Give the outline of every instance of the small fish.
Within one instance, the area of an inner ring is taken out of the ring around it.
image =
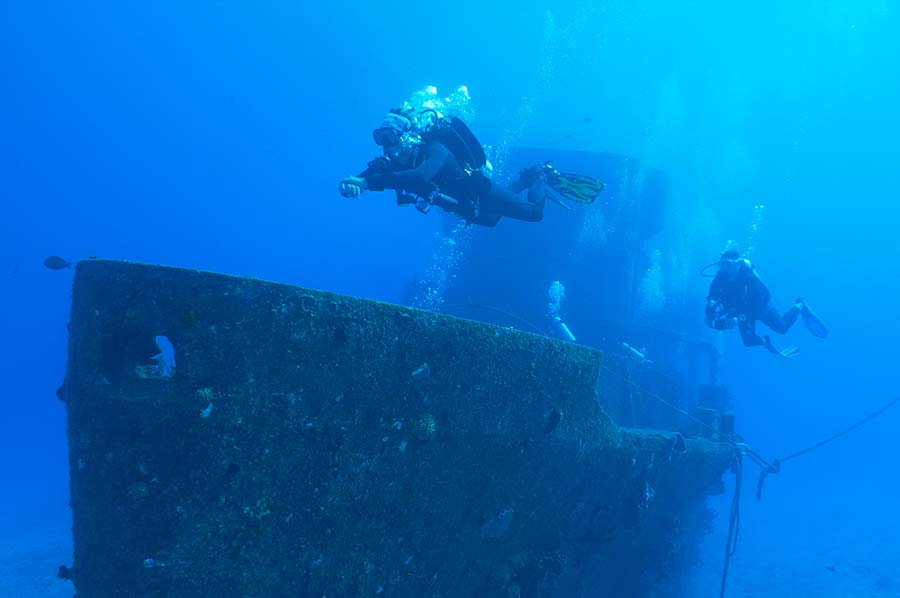
[[[834,566],[827,566],[825,567],[828,571],[832,572],[835,572],[836,570]]]
[[[43,263],[46,268],[53,270],[61,270],[70,267],[72,263],[59,256],[54,255],[47,257]]]
[[[587,116],[582,120],[586,123],[591,123],[593,119],[589,116]]]

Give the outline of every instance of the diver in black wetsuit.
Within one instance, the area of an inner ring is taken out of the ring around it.
[[[718,263],[719,269],[710,285],[705,312],[706,324],[717,330],[727,330],[737,326],[745,346],[764,346],[771,352],[782,357],[793,357],[798,351],[796,347],[789,347],[781,351],[774,347],[768,335],[758,336],[755,329],[756,321],[761,321],[778,334],[785,334],[801,314],[807,327],[816,337],[823,338],[828,334],[825,325],[808,307],[801,299],[797,299],[794,305],[783,314],[779,314],[771,300],[771,293],[759,277],[752,263],[735,251],[725,251]]]
[[[383,148],[384,156],[370,162],[368,168],[355,177],[347,177],[340,182],[339,189],[343,197],[357,197],[366,189],[377,191],[392,189],[396,191],[399,205],[414,204],[421,212],[427,212],[433,204],[457,214],[468,222],[493,228],[503,216],[534,223],[542,220],[546,195],[545,182],[549,165],[539,165],[522,171],[518,180],[505,188],[493,183],[484,172],[489,166],[481,146],[460,120],[454,119],[421,134],[415,130],[411,119],[395,110],[386,115],[380,127],[373,132],[374,141]],[[517,194],[528,189],[527,199],[520,198]]]

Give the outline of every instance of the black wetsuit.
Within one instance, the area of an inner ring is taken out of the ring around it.
[[[433,141],[417,148],[410,169],[398,170],[393,168],[389,161],[382,159],[375,160],[359,176],[365,179],[369,189],[378,191],[386,189],[392,189],[424,197],[437,190],[459,202],[457,207],[440,206],[453,211],[470,223],[493,227],[503,216],[536,223],[542,219],[545,199],[544,179],[533,175],[531,182],[521,178],[506,188],[497,185],[480,173],[467,174],[455,156],[441,142]],[[516,194],[527,188],[528,192],[527,202]]]
[[[752,266],[741,265],[734,279],[730,280],[722,273],[717,274],[710,286],[707,305],[707,319],[711,318],[709,311],[713,303],[708,300],[718,301],[725,306],[727,317],[739,317],[738,328],[745,346],[763,345],[767,344],[764,338],[757,335],[755,329],[756,320],[761,321],[778,334],[784,334],[791,328],[800,313],[798,306],[793,306],[781,316],[771,301],[771,293],[753,270]]]

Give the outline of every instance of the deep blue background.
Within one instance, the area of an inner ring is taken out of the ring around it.
[[[646,1],[527,3],[465,1],[439,7],[383,4],[367,7],[339,0],[255,5],[156,3],[134,8],[115,3],[7,3],[0,8],[0,249],[3,409],[0,425],[0,532],[36,525],[67,526],[67,475],[64,408],[53,395],[63,376],[71,271],[51,272],[40,265],[49,253],[75,260],[96,255],[248,275],[379,299],[399,301],[405,281],[427,268],[441,221],[394,208],[392,196],[369,194],[354,202],[335,193],[339,178],[357,172],[374,153],[369,133],[384,111],[428,83],[447,91],[457,84],[469,85],[477,115],[472,125],[484,141],[623,153],[668,171],[672,184],[668,228],[656,242],[660,248],[681,247],[680,275],[668,273],[670,292],[696,295],[699,318],[707,281],[694,274],[733,238],[745,246],[754,204],[766,205],[752,255],[781,305],[801,295],[827,320],[833,334],[822,343],[798,327],[787,340],[801,345],[801,356],[784,362],[740,346],[735,334],[719,338],[726,356],[724,378],[735,394],[740,432],[765,455],[782,455],[833,432],[898,393],[897,355],[900,255],[897,236],[899,92],[896,74],[900,17],[892,3],[880,0],[737,4]],[[768,484],[765,502],[747,506],[743,560],[746,566],[780,546],[791,558],[820,560],[814,567],[866,560],[877,572],[900,563],[895,512],[898,412],[887,414],[854,435],[794,463]],[[885,543],[870,560],[872,541]]]

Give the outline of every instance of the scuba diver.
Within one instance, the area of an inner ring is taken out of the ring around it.
[[[734,250],[724,252],[719,261],[704,267],[703,272],[714,266],[720,267],[710,285],[705,312],[706,325],[718,330],[732,329],[737,326],[745,346],[763,346],[772,353],[785,358],[794,357],[799,351],[794,345],[780,351],[775,347],[768,335],[758,336],[755,329],[757,319],[779,334],[785,334],[800,315],[811,333],[818,338],[824,338],[828,332],[823,322],[806,304],[802,299],[796,299],[794,305],[783,314],[779,314],[771,300],[771,293],[759,277],[752,263]]]
[[[533,223],[542,220],[548,189],[574,201],[590,204],[604,186],[589,177],[560,173],[547,163],[523,170],[518,179],[505,188],[491,181],[492,168],[481,145],[462,120],[455,117],[443,118],[433,109],[424,112],[429,118],[427,123],[419,127],[413,114],[395,109],[386,114],[380,126],[373,131],[373,139],[383,150],[383,156],[372,160],[364,171],[357,176],[344,178],[339,185],[341,196],[353,198],[359,197],[363,190],[395,189],[398,205],[413,205],[424,214],[434,205],[458,215],[470,224],[494,227],[503,216]],[[527,198],[517,195],[526,190]]]

